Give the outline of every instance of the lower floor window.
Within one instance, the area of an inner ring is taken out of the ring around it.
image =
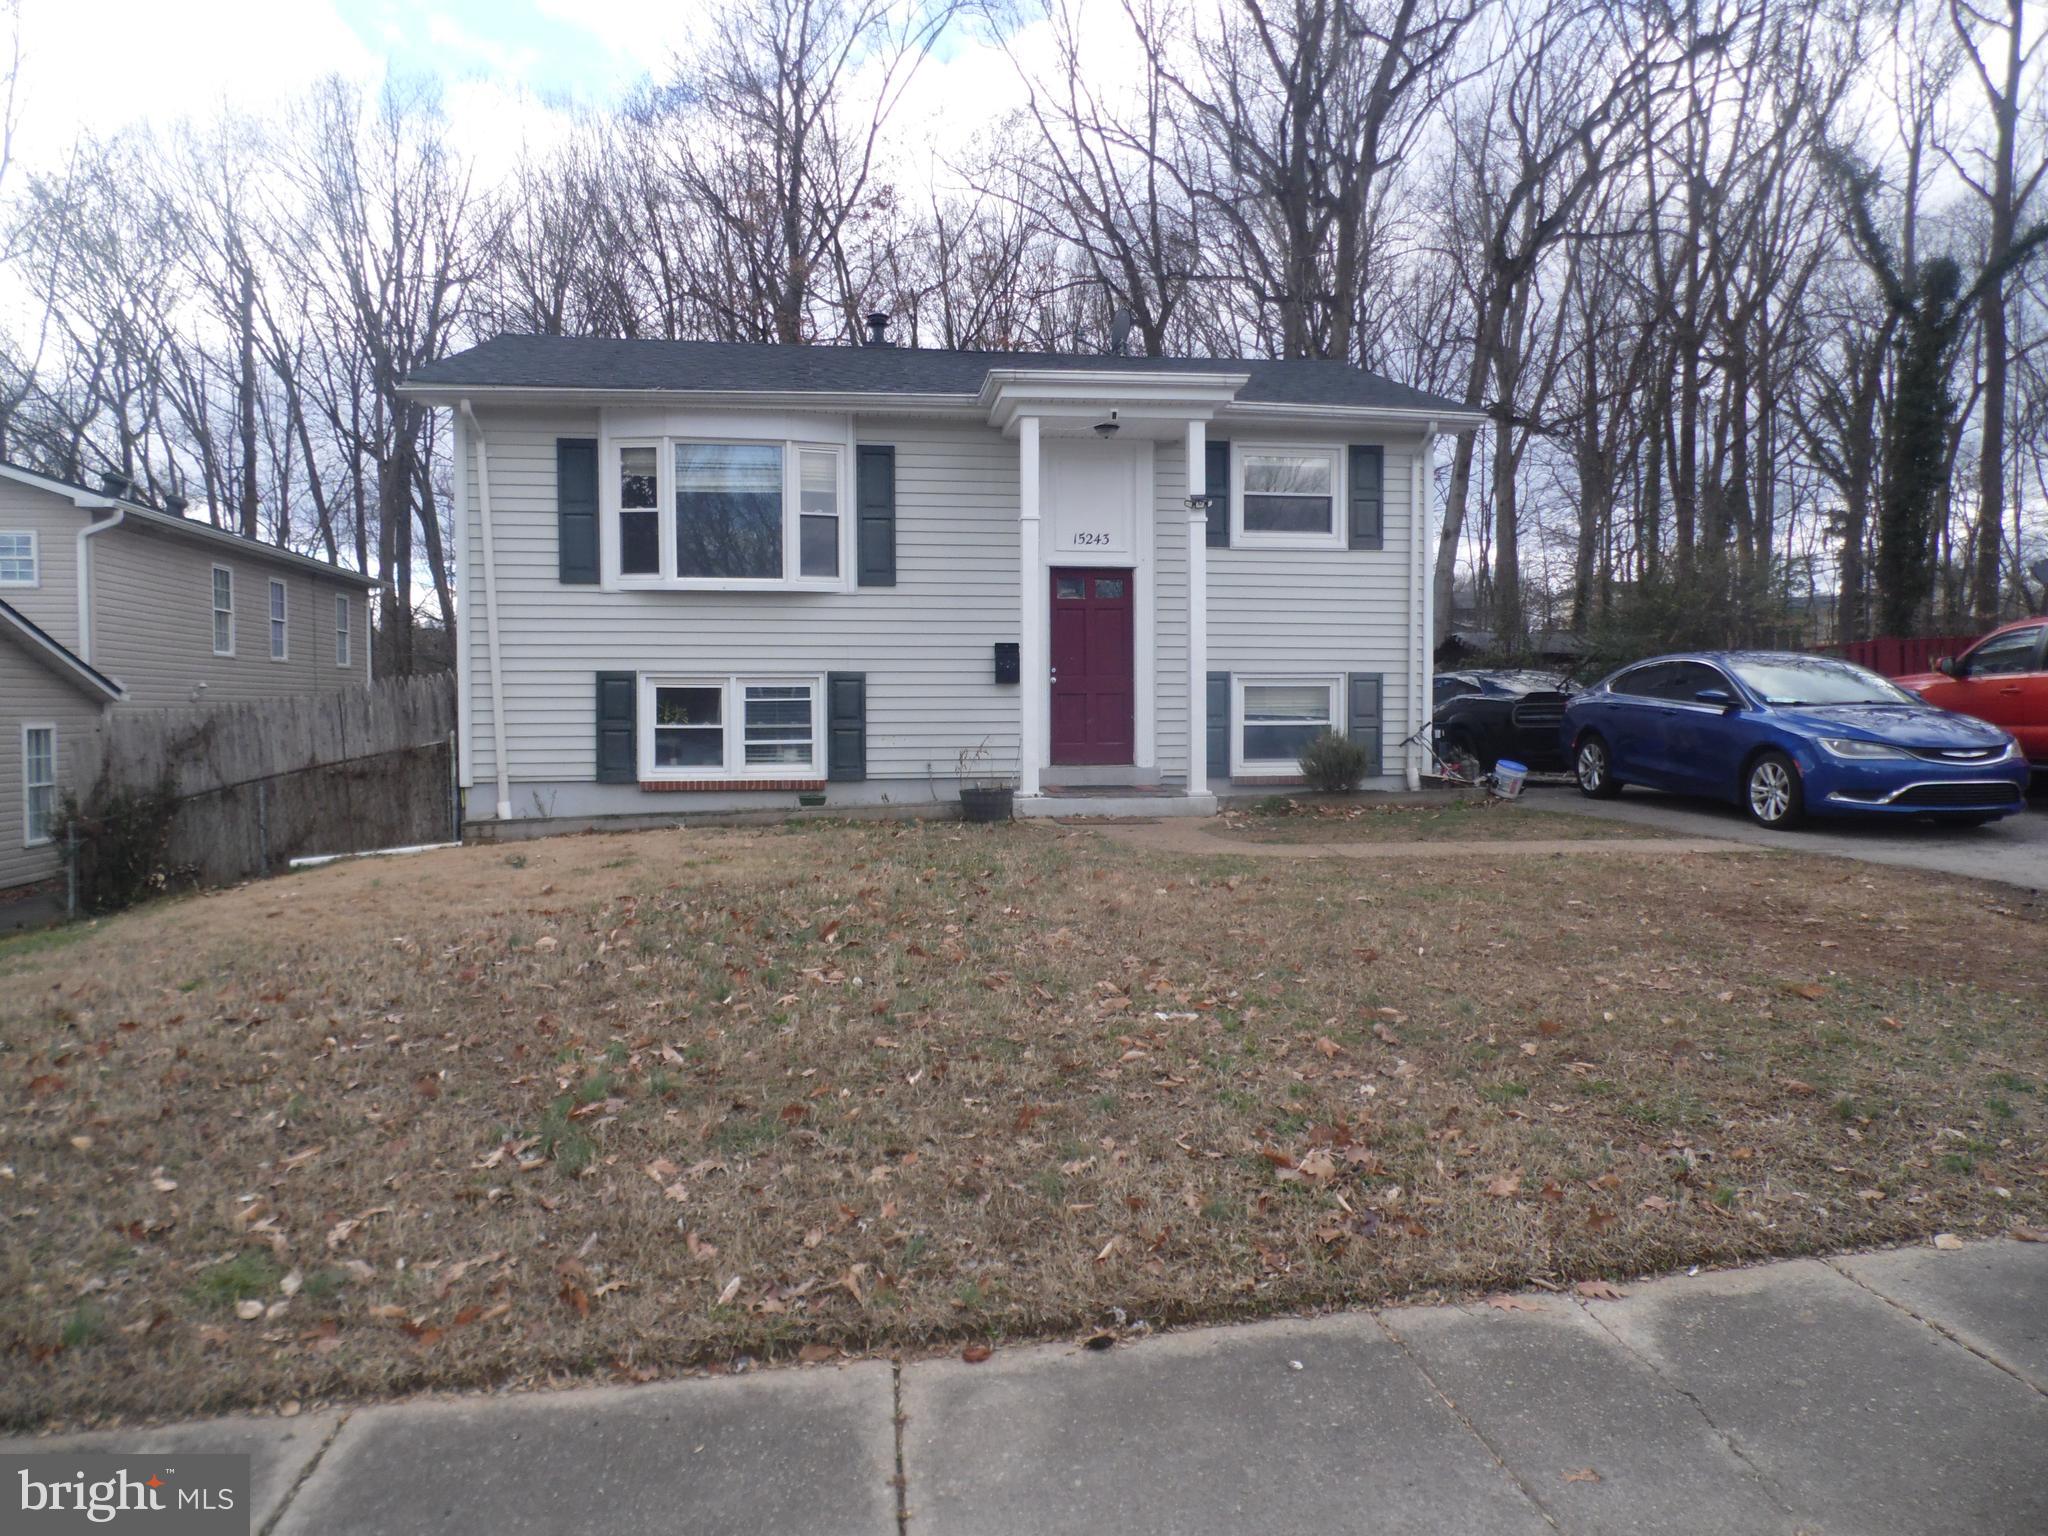
[[[28,845],[48,842],[54,836],[56,816],[56,733],[53,725],[25,726],[23,735],[24,801],[24,840]]]
[[[1302,750],[1318,736],[1337,727],[1336,703],[1338,683],[1335,679],[1293,678],[1262,681],[1240,681],[1238,767],[1257,770],[1294,771]]]
[[[680,678],[642,677],[642,777],[657,779],[814,777],[820,774],[819,754],[821,689],[818,679]]]

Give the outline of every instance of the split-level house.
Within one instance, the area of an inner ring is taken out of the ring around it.
[[[61,852],[53,837],[64,791],[83,791],[73,775],[83,745],[107,712],[213,704],[362,684],[370,680],[369,578],[146,504],[114,484],[96,491],[0,461],[0,891],[41,883],[59,872]]]
[[[582,820],[688,810],[923,802],[952,798],[963,777],[1010,780],[1020,813],[1211,811],[1220,788],[1298,783],[1298,751],[1321,730],[1345,731],[1368,746],[1372,784],[1414,784],[1421,760],[1406,742],[1431,693],[1429,537],[1435,443],[1478,420],[1466,409],[1341,363],[975,352],[892,347],[877,328],[866,346],[793,346],[504,335],[413,373],[407,391],[453,413],[460,607],[461,776],[472,820]]]

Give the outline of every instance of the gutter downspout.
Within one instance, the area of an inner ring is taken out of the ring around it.
[[[77,655],[89,664],[93,662],[91,590],[91,569],[88,545],[88,539],[120,526],[125,521],[126,509],[113,504],[113,516],[103,521],[89,521],[76,535],[76,548],[78,635]]]
[[[473,436],[477,465],[477,493],[482,545],[487,653],[492,709],[492,735],[497,797],[496,816],[501,823],[511,820],[508,765],[506,759],[503,690],[494,548],[486,440],[468,397],[461,399],[459,409]]]
[[[1423,696],[1421,649],[1424,642],[1422,576],[1429,521],[1423,498],[1423,446],[1419,446],[1411,459],[1409,497],[1410,513],[1409,526],[1410,546],[1409,595],[1411,643],[1406,670],[1411,740],[1403,760],[1405,787],[1413,793],[1421,786],[1421,758],[1424,750],[1418,730],[1428,720],[1427,703]]]
[[[1425,722],[1433,716],[1434,586],[1433,575],[1433,548],[1438,536],[1435,496],[1434,454],[1439,434],[1439,422],[1429,421],[1416,462],[1417,479],[1418,536],[1415,566],[1419,613],[1416,651],[1417,691]]]

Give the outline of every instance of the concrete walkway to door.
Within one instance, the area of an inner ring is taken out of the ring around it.
[[[0,1454],[67,1451],[238,1452],[253,1457],[252,1531],[287,1536],[1049,1536],[1229,1536],[1336,1532],[1511,1536],[1619,1536],[1625,1533],[2039,1536],[2048,1521],[2048,1244],[1995,1241],[1784,1263],[1624,1286],[1625,1296],[1531,1293],[1451,1307],[1401,1308],[1174,1333],[1096,1353],[1068,1343],[996,1351],[991,1359],[877,1360],[618,1388],[447,1398],[0,1445]]]

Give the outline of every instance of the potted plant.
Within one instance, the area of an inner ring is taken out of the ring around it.
[[[957,755],[963,820],[970,823],[995,823],[1012,819],[1014,807],[1014,784],[1008,776],[991,770],[992,755],[985,737],[978,745],[964,749]]]

